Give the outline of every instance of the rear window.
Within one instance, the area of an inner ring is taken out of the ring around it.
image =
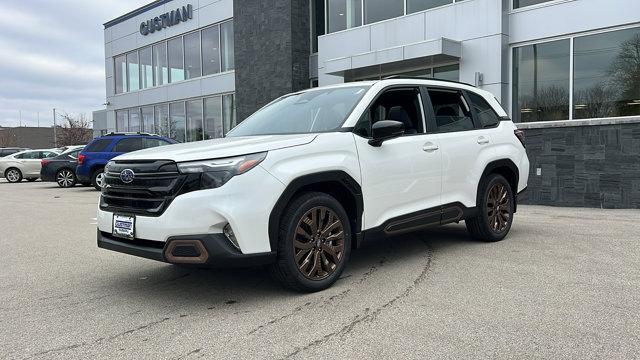
[[[472,92],[467,92],[473,106],[482,126],[482,128],[487,128],[496,126],[500,121],[500,119],[495,111],[487,102],[483,97]]]
[[[106,149],[110,144],[112,140],[110,139],[99,139],[94,141],[88,145],[84,148],[84,152],[101,152],[106,150]]]
[[[172,144],[165,140],[157,138],[147,138],[143,139],[145,140],[144,146],[145,148],[149,148],[167,145],[168,145]]]

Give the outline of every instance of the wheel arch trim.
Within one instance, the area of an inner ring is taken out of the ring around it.
[[[515,177],[515,183],[511,184],[515,199],[514,200],[514,213],[517,208],[517,196],[514,195],[518,193],[519,174],[519,170],[517,166],[511,159],[506,158],[492,161],[487,164],[478,182],[478,185],[476,197],[476,206],[478,206],[481,193],[480,185],[482,184],[482,180],[486,178],[489,174],[494,173],[496,169],[505,168],[509,169],[510,173],[511,171]]]
[[[364,210],[364,206],[362,192],[360,184],[347,173],[341,170],[334,170],[332,171],[325,171],[308,174],[295,178],[288,184],[272,209],[269,217],[268,230],[269,240],[272,251],[276,251],[278,242],[278,235],[281,216],[285,208],[299,191],[305,187],[330,183],[339,183],[343,189],[347,190],[355,200],[355,219],[352,219],[352,233],[353,245],[358,246],[360,239],[359,233],[362,227],[362,217]]]

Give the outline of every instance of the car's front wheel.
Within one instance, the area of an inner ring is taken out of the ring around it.
[[[77,180],[75,175],[71,170],[67,169],[60,169],[56,174],[56,182],[60,188],[67,188],[75,186]]]
[[[5,178],[11,183],[16,183],[21,181],[23,177],[23,176],[20,170],[16,168],[10,168],[5,171]]]
[[[104,173],[104,169],[98,169],[93,172],[91,179],[91,184],[96,190],[101,191],[104,185],[105,177]]]
[[[474,217],[465,220],[466,226],[469,232],[476,238],[483,241],[493,242],[502,240],[508,233],[512,225],[515,206],[514,201],[514,194],[510,184],[504,177],[498,174],[491,174],[482,180],[479,190],[478,202],[477,206],[478,214]]]
[[[278,246],[278,259],[271,269],[274,277],[286,286],[294,290],[304,292],[311,292],[325,289],[332,285],[342,273],[349,258],[351,249],[351,231],[349,219],[342,205],[334,198],[324,193],[310,192],[299,196],[292,201],[284,212],[281,219]]]

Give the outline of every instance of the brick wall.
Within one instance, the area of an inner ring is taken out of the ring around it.
[[[525,129],[527,152],[531,163],[528,190],[524,195],[522,203],[559,206],[609,208],[640,208],[640,123],[632,124],[548,128],[534,129]],[[542,171],[540,176],[535,174],[538,168]]]
[[[234,0],[234,20],[236,109],[238,120],[242,120],[259,108],[279,96],[309,87],[309,48],[310,44],[309,25],[309,1],[289,0]]]

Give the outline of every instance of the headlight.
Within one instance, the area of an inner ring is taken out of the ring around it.
[[[181,163],[177,164],[180,172],[184,174],[200,174],[200,189],[206,189],[216,188],[223,185],[233,177],[245,173],[253,168],[263,161],[266,156],[267,152],[263,152],[241,156]]]

